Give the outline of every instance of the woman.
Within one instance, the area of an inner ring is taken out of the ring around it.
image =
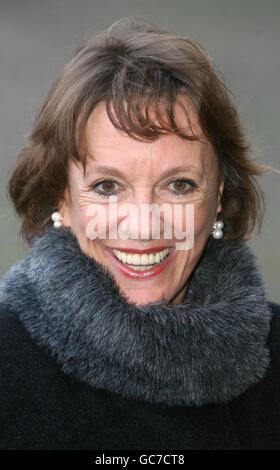
[[[1,394],[2,402],[1,449],[280,449],[279,362],[279,306],[266,300],[264,284],[254,256],[245,241],[262,216],[262,194],[254,177],[268,170],[250,159],[250,150],[236,111],[205,52],[192,40],[160,30],[145,22],[123,18],[106,31],[95,36],[82,45],[54,83],[36,118],[28,143],[21,153],[9,179],[9,194],[21,221],[21,234],[31,248],[7,273],[1,281]]]

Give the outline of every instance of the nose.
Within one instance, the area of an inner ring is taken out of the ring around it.
[[[154,200],[152,193],[142,193],[135,196],[132,202],[125,204],[121,204],[118,209],[118,231],[121,238],[143,240],[161,239],[164,231],[164,224],[163,215],[158,204]]]

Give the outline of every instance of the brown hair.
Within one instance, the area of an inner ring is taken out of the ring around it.
[[[269,170],[267,166],[257,164],[251,157],[251,148],[247,141],[236,110],[231,100],[226,86],[215,70],[207,54],[199,44],[189,38],[172,34],[155,26],[143,19],[128,17],[118,21],[109,28],[85,41],[75,52],[74,56],[54,82],[47,97],[37,115],[27,144],[20,153],[10,176],[7,188],[8,193],[21,220],[20,234],[28,244],[33,236],[39,234],[50,221],[50,216],[62,200],[67,183],[68,158],[81,162],[85,171],[86,157],[83,151],[83,137],[87,120],[98,103],[105,102],[110,120],[118,128],[137,140],[154,140],[161,134],[172,132],[186,139],[195,140],[197,136],[185,134],[175,122],[173,106],[181,94],[189,98],[193,104],[203,133],[212,144],[218,159],[220,170],[225,183],[222,199],[222,211],[221,216],[225,223],[224,233],[227,238],[248,238],[255,225],[261,226],[264,204],[264,197],[255,177]],[[157,119],[151,121],[148,113],[152,107]],[[158,105],[164,102],[164,113]]]

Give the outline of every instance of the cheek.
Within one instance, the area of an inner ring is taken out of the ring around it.
[[[191,249],[180,253],[180,257],[182,268],[182,272],[181,277],[184,283],[194,268],[204,248],[209,236],[211,232],[213,216],[213,207],[208,203],[202,202],[194,204],[194,243]]]
[[[210,197],[207,201],[203,201],[194,205],[194,240],[197,244],[201,240],[202,243],[207,239],[211,231],[213,219],[215,215],[214,206]]]
[[[208,232],[209,230],[212,213],[211,215],[206,207],[201,207],[199,208],[195,208],[194,221],[194,230],[196,238],[204,235],[206,231]]]
[[[88,239],[94,240],[98,238],[103,239],[107,238],[109,234],[113,234],[113,228],[117,222],[116,218],[115,207],[110,208],[108,204],[101,204],[90,202],[88,203],[83,203],[79,208],[79,221],[80,229]]]

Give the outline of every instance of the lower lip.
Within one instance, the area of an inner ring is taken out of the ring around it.
[[[148,270],[144,271],[137,271],[130,268],[119,261],[114,255],[111,248],[106,247],[106,251],[111,259],[113,264],[121,273],[130,278],[137,279],[148,279],[162,272],[168,264],[173,258],[176,252],[176,250],[171,251],[167,257],[163,262]]]

